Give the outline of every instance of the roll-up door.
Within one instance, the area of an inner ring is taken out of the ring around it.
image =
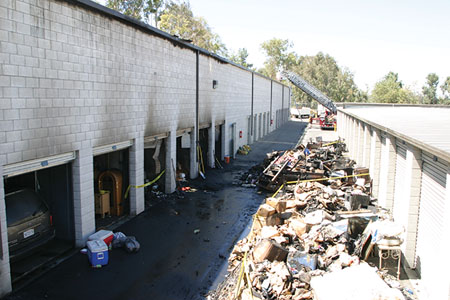
[[[409,202],[409,191],[406,186],[407,178],[407,173],[406,158],[407,150],[406,145],[401,144],[401,143],[397,143],[396,150],[397,159],[396,160],[396,168],[395,183],[394,200],[393,213],[394,221],[404,226],[405,230],[407,227],[408,212]],[[405,245],[405,243],[402,244]]]
[[[125,149],[133,145],[131,140],[128,140],[128,141],[111,144],[100,146],[94,147],[93,150],[93,155],[96,156],[105,154],[111,152],[120,150]]]
[[[70,152],[62,154],[51,156],[43,158],[31,160],[13,164],[5,165],[3,168],[3,173],[4,177],[10,177],[27,173],[65,164],[70,162],[74,160],[76,156],[75,157],[75,152]]]
[[[386,137],[382,135],[381,140],[381,151],[380,166],[379,183],[378,200],[378,204],[383,207],[386,207],[386,199],[388,175],[389,149],[389,148],[386,141]]]
[[[437,272],[442,261],[447,254],[448,249],[444,249],[444,243],[443,239],[449,234],[444,231],[445,213],[445,207],[447,166],[441,161],[430,155],[423,153],[422,158],[423,161],[421,187],[421,195],[419,213],[419,219],[416,252],[416,265],[419,271],[425,287],[429,295],[428,299],[446,299],[448,291],[445,287],[448,286],[448,278],[446,283],[440,281],[447,277],[442,278],[441,272]]]

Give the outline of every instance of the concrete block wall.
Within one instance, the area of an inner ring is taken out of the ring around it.
[[[281,124],[280,116],[281,116],[280,112],[282,108],[283,93],[281,84],[274,82],[272,91],[273,95],[272,108],[272,117],[273,123],[270,128],[271,128],[271,132],[272,131],[279,127]],[[275,101],[275,99],[280,99],[279,101]]]
[[[380,176],[381,166],[381,153],[382,149],[381,136],[381,131],[375,128],[372,128],[371,130],[370,151],[369,165],[368,163],[370,173],[373,180],[373,190],[372,192],[375,197],[378,197],[379,193],[380,180],[381,180]]]
[[[138,186],[144,184],[144,144],[143,136],[135,139],[131,148],[129,152],[129,162],[130,184],[132,187],[129,192],[130,206],[130,215],[137,215],[142,212],[143,212],[145,207],[144,190],[143,188],[135,188],[132,186]]]
[[[270,89],[271,81],[263,77],[259,76],[255,74],[254,81],[254,97],[253,110],[253,114],[257,116],[257,120],[255,124],[254,123],[255,129],[255,140],[260,139],[263,135],[262,130],[263,132],[263,114],[270,112],[270,103],[271,91]]]
[[[94,171],[93,161],[92,148],[88,148],[77,151],[77,157],[72,164],[73,195],[74,207],[75,237],[76,246],[83,247],[89,236],[90,235],[95,232],[95,220],[94,183],[93,185],[94,180],[93,169]]]
[[[254,97],[254,114],[259,114],[261,113],[270,111],[270,89],[271,81],[266,78],[259,76],[255,73],[254,82],[254,90],[255,88]]]
[[[195,53],[190,49],[176,47],[170,42],[98,13],[64,1],[44,0],[40,1],[20,0],[0,2],[3,14],[0,18],[2,25],[0,39],[2,48],[1,91],[3,97],[0,109],[2,114],[0,138],[3,146],[0,152],[0,160],[3,165],[80,149],[89,146],[93,147],[160,133],[193,126],[195,122]],[[246,131],[247,124],[243,118],[249,112],[250,84],[250,72],[200,54],[200,122],[208,122],[213,114],[218,122],[227,118],[230,122],[239,121],[238,128]],[[268,93],[269,79],[259,78],[256,87],[262,86],[264,91],[257,91],[256,95]],[[273,101],[276,111],[282,104],[281,95],[275,91]],[[218,90],[212,89],[212,79],[220,81]]]
[[[169,131],[169,136],[165,140],[166,151],[165,162],[165,171],[166,169],[165,178],[165,193],[173,193],[176,188],[176,182],[175,178],[176,176],[175,172],[177,164],[176,149],[176,130]]]
[[[388,165],[387,174],[380,174],[381,166],[381,151],[383,150],[381,146],[381,131],[373,126],[365,123],[350,115],[338,111],[338,119],[342,124],[338,124],[338,133],[341,138],[345,139],[350,157],[355,160],[359,166],[369,167],[372,179],[374,180],[373,187],[373,195],[382,199],[380,200],[385,204],[387,208],[392,210],[394,198],[395,178],[396,156],[395,137],[391,135],[386,135],[386,152],[388,156]],[[383,190],[383,194],[378,194],[379,187],[382,180],[385,180]]]
[[[7,1],[0,4],[11,15],[19,15],[20,17],[1,21],[12,25],[3,29],[9,33],[1,36],[2,52],[8,48],[2,64],[2,75],[8,78],[6,86],[2,87],[4,101],[2,106],[3,114],[9,116],[0,124],[11,133],[5,145],[8,151],[0,154],[4,156],[4,163],[8,164],[80,149],[84,143],[96,146],[136,138],[136,132],[143,131],[147,135],[167,131],[173,126],[185,127],[193,123],[195,104],[195,56],[191,51],[174,47],[171,43],[149,35],[137,29],[62,1]]]
[[[361,166],[364,166],[363,158],[363,154],[365,146],[364,141],[364,131],[366,126],[363,122],[359,121],[358,122],[358,129],[357,127],[358,135],[357,145],[356,154],[357,154],[356,159],[357,163]]]
[[[72,165],[75,235],[76,245],[83,246],[87,238],[95,229],[93,173],[93,148],[100,146],[133,140],[129,153],[130,185],[142,185],[144,178],[143,138],[150,136],[169,133],[166,143],[166,191],[175,191],[172,162],[176,165],[176,130],[194,128],[196,119],[196,72],[197,50],[199,54],[199,123],[224,122],[225,154],[231,155],[232,124],[236,125],[236,148],[247,143],[248,117],[251,113],[252,76],[257,77],[253,92],[256,110],[259,115],[270,111],[270,90],[271,80],[217,58],[213,58],[203,51],[162,36],[155,31],[111,14],[88,3],[79,6],[78,1],[52,0],[0,0],[0,166],[76,151],[76,159]],[[0,262],[0,276],[9,278],[9,263],[3,201],[3,186],[0,190],[0,212],[4,261]],[[144,208],[143,189],[132,189],[129,194],[131,214],[139,214]],[[286,99],[282,100],[281,83],[273,82],[274,89],[272,99],[274,126],[276,111],[281,109]],[[11,283],[2,280],[1,293],[9,292]],[[195,163],[189,172],[193,178],[197,172]],[[218,89],[212,89],[212,80],[219,80]],[[191,162],[196,160],[195,147],[191,152]],[[238,137],[241,130],[243,138]]]
[[[362,166],[367,167],[369,167],[372,147],[371,148],[372,142],[372,133],[370,125],[365,125],[364,127],[363,138],[364,142],[363,143],[362,165]]]
[[[397,159],[396,146],[396,138],[388,133],[386,137],[387,142],[388,152],[388,168],[387,181],[386,194],[385,198],[386,208],[392,212],[394,206],[395,184],[395,179]]]
[[[230,71],[226,65],[220,63],[216,60],[209,57],[200,56],[199,76],[200,80],[199,118],[200,124],[211,123],[213,116],[216,121],[225,121],[227,100],[228,100],[230,96],[228,92],[231,90],[236,89],[241,92],[245,93],[245,89],[250,89],[246,85],[242,85],[242,83],[238,83],[230,78],[228,78]],[[213,90],[213,80],[218,80],[218,87]],[[249,76],[248,72],[243,72],[242,76]]]

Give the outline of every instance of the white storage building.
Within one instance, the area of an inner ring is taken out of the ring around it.
[[[410,268],[415,270],[424,288],[425,299],[450,299],[450,277],[446,273],[450,266],[450,260],[448,259],[450,220],[450,107],[399,105],[357,104],[341,104],[338,109],[338,135],[346,140],[351,155],[359,165],[369,167],[373,183],[373,193],[378,199],[379,205],[391,210],[394,220],[406,227],[405,241],[402,246],[404,268]]]

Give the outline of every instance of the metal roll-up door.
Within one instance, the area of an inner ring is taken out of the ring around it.
[[[57,166],[68,163],[72,161],[76,158],[75,152],[70,152],[62,154],[56,155],[43,158],[26,161],[7,165],[3,166],[3,177],[10,177],[19,175],[48,168]]]
[[[407,150],[406,145],[401,144],[401,142],[396,145],[396,168],[394,198],[393,213],[394,221],[404,226],[405,230],[407,227],[408,212],[409,202],[409,191],[406,185],[407,173],[406,158]]]
[[[378,200],[378,204],[383,207],[386,207],[386,200],[388,173],[389,152],[389,148],[386,142],[386,137],[382,135],[381,140],[381,151],[380,166],[379,183]]]
[[[428,299],[444,299],[448,292],[445,288],[445,282],[441,282],[442,278],[440,272],[436,272],[436,268],[442,263],[442,260],[447,258],[439,254],[447,254],[448,249],[444,249],[445,244],[443,238],[449,233],[445,233],[445,208],[447,167],[445,163],[430,155],[423,153],[422,158],[423,161],[421,187],[421,195],[419,211],[419,220],[417,237],[416,256],[416,265],[428,294]]]
[[[128,141],[111,144],[100,146],[94,147],[93,150],[93,155],[96,156],[104,154],[111,152],[120,150],[125,149],[132,146],[132,144],[133,144],[131,140],[128,140]]]

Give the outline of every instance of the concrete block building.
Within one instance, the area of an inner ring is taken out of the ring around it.
[[[9,192],[22,188],[33,188],[45,197],[52,213],[57,238],[68,242],[74,246],[83,246],[88,236],[96,230],[95,194],[109,185],[116,216],[140,214],[144,209],[144,189],[135,187],[153,179],[163,172],[162,185],[168,194],[175,190],[175,173],[182,172],[192,179],[198,175],[199,154],[206,165],[214,168],[216,158],[220,160],[227,156],[233,157],[240,146],[256,141],[287,121],[290,107],[290,89],[286,86],[154,28],[87,0],[6,0],[0,2],[0,177],[0,246],[0,295],[11,291],[11,272],[8,247],[6,198]],[[132,186],[127,198],[122,197],[128,186]]]

